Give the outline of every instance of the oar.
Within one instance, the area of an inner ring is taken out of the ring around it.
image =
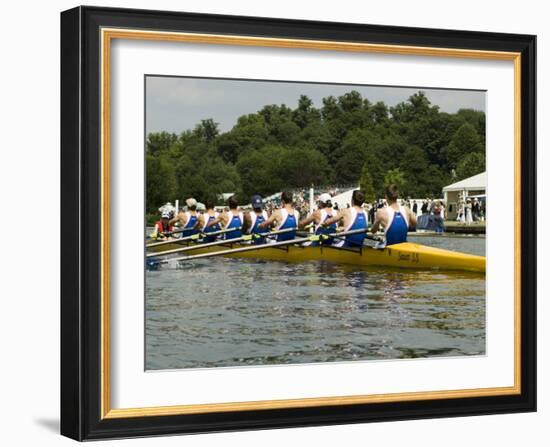
[[[174,253],[195,250],[219,245],[223,245],[230,244],[243,241],[249,241],[255,238],[267,237],[286,233],[290,232],[295,231],[295,228],[290,228],[271,232],[245,235],[240,237],[231,239],[215,241],[210,243],[198,244],[191,246],[173,249],[156,253],[148,253],[146,256],[147,258],[161,256]]]
[[[225,255],[250,251],[278,247],[306,242],[319,240],[320,235],[314,235],[309,237],[299,238],[287,241],[277,242],[269,244],[257,245],[226,250],[220,250],[215,252],[168,259],[170,260],[158,261],[151,261],[151,265],[158,266],[158,264],[167,263],[177,261],[185,261],[198,259]],[[366,233],[367,229],[361,229],[359,230],[355,230],[339,233],[333,233],[326,235],[327,237],[344,236]]]
[[[340,238],[345,237],[347,236],[343,233],[337,233],[337,235],[336,236],[329,234],[320,234],[317,236],[321,236],[322,239],[333,238]],[[374,235],[368,235],[369,234],[365,235],[366,240],[367,239],[379,242],[381,242],[384,240],[382,237]],[[296,233],[300,236],[307,237],[308,233],[304,231],[299,231]]]
[[[236,227],[234,228],[226,229],[208,233],[201,232],[185,237],[177,239],[165,240],[158,242],[151,243],[146,245],[147,248],[152,247],[173,243],[177,243],[185,241],[196,240],[206,236],[214,236],[224,234],[228,232],[233,231],[241,230],[241,227]],[[179,232],[190,230],[188,229],[180,231]],[[175,234],[173,232],[169,234]],[[166,235],[167,233],[163,233]]]

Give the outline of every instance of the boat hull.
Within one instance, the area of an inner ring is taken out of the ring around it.
[[[367,266],[380,266],[396,268],[456,270],[485,273],[486,257],[473,255],[436,248],[414,243],[407,242],[380,249],[365,246],[360,250],[345,249],[326,246],[296,246],[274,247],[223,255],[225,257],[258,259],[275,261],[298,262],[303,262],[315,260],[343,264]],[[245,246],[240,244],[200,248],[182,253],[177,253],[173,256],[181,257],[187,255],[191,256],[201,254],[218,252]],[[183,245],[172,244],[161,247],[163,250],[180,247]]]

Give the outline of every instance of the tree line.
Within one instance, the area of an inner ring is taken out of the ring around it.
[[[217,202],[220,194],[232,192],[247,198],[254,193],[269,195],[286,188],[319,187],[330,185],[360,185],[370,201],[383,196],[384,187],[389,183],[398,183],[403,195],[414,197],[440,196],[442,186],[485,171],[485,113],[470,109],[462,109],[455,113],[441,112],[420,90],[407,100],[391,108],[382,102],[372,103],[354,90],[339,97],[329,96],[323,99],[321,108],[316,108],[309,97],[301,94],[296,109],[284,105],[267,105],[257,112],[241,116],[230,131],[221,133],[213,118],[204,119],[192,129],[178,134],[165,132],[149,133],[146,143],[146,205],[148,211],[153,211],[168,200],[192,196],[202,201],[210,198]]]

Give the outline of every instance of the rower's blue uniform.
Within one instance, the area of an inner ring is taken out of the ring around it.
[[[267,220],[267,215],[266,211],[262,211],[260,215],[255,212],[253,210],[250,214],[252,221],[252,226],[249,230],[249,234],[259,234],[264,233],[269,230],[259,228],[259,225],[263,223]],[[251,240],[254,245],[260,245],[266,243],[266,237],[258,237]]]
[[[352,223],[345,231],[366,230],[368,225],[366,214],[363,210],[359,211],[353,207],[351,209],[351,213],[356,215]],[[360,233],[346,236],[344,242],[343,247],[352,248],[362,247],[364,240],[366,236],[366,232],[362,232],[364,233]]]
[[[281,225],[277,227],[277,230],[281,230],[293,228],[295,230],[289,232],[277,235],[276,241],[279,242],[295,239],[296,235],[296,230],[298,223],[298,213],[295,209],[291,215],[285,208],[281,208],[282,217],[283,221]]]
[[[188,219],[182,230],[180,238],[181,237],[186,237],[198,233],[198,232],[199,231],[194,228],[197,223],[198,219],[197,215],[192,215],[191,213],[187,212]]]
[[[335,223],[328,226],[323,226],[323,223],[328,219],[333,218],[332,210],[330,210],[330,214],[326,209],[321,209],[321,218],[320,223],[317,227],[315,233],[316,235],[336,233],[337,228],[337,224]],[[329,245],[334,242],[334,238],[330,237],[332,238],[323,239],[319,242],[314,242],[311,244],[312,246],[325,245]]]
[[[225,239],[232,239],[241,237],[242,235],[243,216],[241,212],[234,214],[232,210],[228,212],[229,219],[228,223],[224,229],[231,229],[235,228],[235,230],[225,233]]]
[[[407,240],[408,228],[408,222],[406,218],[406,212],[404,208],[400,207],[399,211],[395,211],[392,207],[388,207],[389,223],[385,233],[386,242],[386,246],[392,245],[408,241]]]
[[[213,214],[215,215],[207,215],[209,216],[207,221],[206,222],[205,226],[202,231],[205,234],[216,232],[221,230],[219,223],[216,224],[208,227],[208,223],[212,222],[214,220],[218,217],[218,213]],[[205,236],[204,238],[204,242],[208,243],[209,242],[214,242],[217,238],[216,234],[215,236]]]

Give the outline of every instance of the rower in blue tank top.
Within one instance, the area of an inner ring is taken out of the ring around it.
[[[266,211],[262,209],[264,204],[260,195],[253,195],[251,199],[252,210],[245,215],[245,221],[244,225],[247,234],[257,235],[266,232],[266,230],[262,230],[259,226],[268,220],[268,216]],[[252,240],[252,244],[257,245],[266,244],[266,237],[254,237]]]
[[[303,228],[312,223],[315,225],[315,235],[336,233],[337,229],[337,224],[325,225],[325,222],[337,215],[337,211],[333,209],[331,201],[332,199],[329,193],[324,193],[319,196],[318,205],[318,209],[309,214],[308,216],[299,223],[299,228]],[[308,243],[309,246],[329,245],[334,242],[334,238],[328,238],[326,239],[322,239]]]
[[[243,217],[243,213],[238,211],[238,204],[237,200],[235,196],[231,196],[227,202],[229,210],[224,217],[224,229],[235,229],[234,231],[230,231],[224,234],[224,238],[227,240],[236,238],[240,238],[242,235]]]
[[[359,248],[363,247],[364,240],[366,236],[366,231],[368,227],[368,221],[367,216],[362,207],[364,200],[364,193],[358,189],[352,192],[352,206],[341,211],[340,214],[325,221],[325,225],[332,225],[338,222],[342,222],[345,231],[362,230],[365,231],[355,234],[346,236],[333,245],[341,247],[352,248]]]
[[[199,216],[196,210],[197,205],[197,201],[193,198],[188,198],[186,201],[187,208],[187,212],[180,211],[176,217],[170,221],[171,224],[178,222],[181,224],[181,229],[184,230],[179,233],[181,237],[186,237],[198,233],[197,225]]]
[[[236,196],[231,196],[227,201],[229,211],[223,213],[217,218],[211,221],[208,225],[208,227],[216,225],[221,223],[223,230],[230,230],[235,229],[232,231],[227,231],[222,237],[227,240],[231,239],[240,238],[242,235],[242,229],[244,221],[243,214],[242,212],[238,211],[238,202]]]
[[[344,231],[366,230],[368,226],[368,223],[365,211],[362,209],[358,209],[359,207],[354,206],[350,208],[352,223],[347,229],[346,227]],[[362,247],[366,236],[366,232],[362,232],[364,233],[353,234],[345,237],[343,247]]]
[[[214,204],[212,200],[207,200],[205,204],[206,208],[205,213],[201,216],[199,226],[202,229],[202,233],[206,234],[220,231],[221,227],[219,223],[212,223],[219,217],[219,213],[214,210]],[[217,235],[212,236],[204,236],[204,243],[213,242],[217,239]]]
[[[416,217],[409,208],[398,204],[398,190],[396,185],[390,185],[386,190],[386,199],[388,206],[378,210],[375,221],[371,230],[374,234],[382,225],[385,230],[385,246],[388,246],[406,242],[408,231],[416,226]]]
[[[272,214],[267,221],[259,225],[260,229],[265,230],[275,224],[276,225],[275,230],[293,229],[291,231],[277,235],[276,241],[279,242],[295,239],[297,226],[299,221],[299,213],[293,207],[293,196],[291,192],[284,191],[281,195],[282,204],[283,206]]]

